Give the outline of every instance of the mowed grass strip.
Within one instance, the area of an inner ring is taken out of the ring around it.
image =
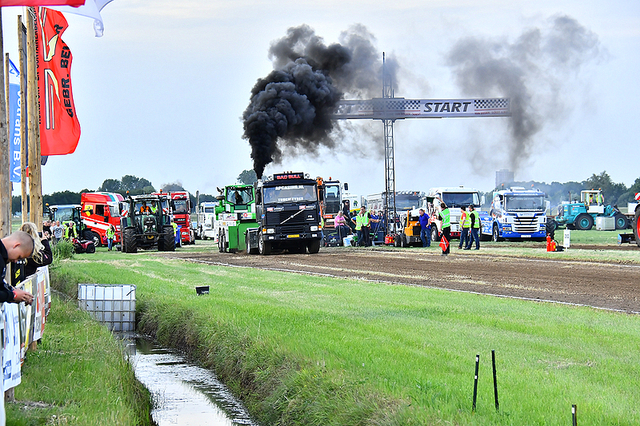
[[[77,282],[136,285],[141,331],[155,334],[162,343],[181,347],[212,369],[243,399],[254,416],[265,425],[429,425],[433,424],[490,425],[559,425],[571,422],[571,404],[578,405],[579,424],[640,425],[640,401],[636,378],[640,376],[640,317],[582,307],[529,302],[431,289],[240,268],[220,267],[152,257],[147,254],[129,255],[111,252],[64,261],[55,278],[74,294]],[[490,350],[496,350],[500,412],[494,410]],[[475,354],[481,354],[477,411],[471,414]],[[210,295],[197,297],[194,286],[210,285]]]
[[[124,357],[122,346],[105,327],[97,323],[86,313],[78,310],[76,301],[66,301],[54,297],[42,340],[36,350],[28,351],[22,370],[22,383],[15,388],[15,402],[5,404],[8,425],[84,425],[88,426],[111,425],[149,425],[151,405],[149,392],[136,380],[132,367]]]

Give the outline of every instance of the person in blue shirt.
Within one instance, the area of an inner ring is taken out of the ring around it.
[[[424,209],[419,209],[419,220],[421,228],[420,237],[422,241],[424,247],[430,247],[431,243],[431,231],[429,223],[429,216]]]

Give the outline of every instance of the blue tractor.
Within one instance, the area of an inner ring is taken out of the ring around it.
[[[591,230],[597,217],[613,217],[616,230],[629,228],[629,218],[618,210],[617,206],[605,205],[601,190],[583,190],[581,193],[581,198],[580,202],[574,202],[564,203],[558,206],[558,214],[555,219],[558,226],[565,226],[570,229],[583,230]]]

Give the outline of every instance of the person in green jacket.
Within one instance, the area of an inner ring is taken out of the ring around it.
[[[108,251],[112,251],[112,248],[113,242],[115,238],[115,229],[113,225],[111,224],[107,230],[106,232],[106,236],[108,245]]]
[[[441,210],[439,217],[442,223],[442,236],[446,239],[445,248],[442,249],[442,255],[447,256],[450,252],[450,233],[451,225],[450,210],[443,201],[440,206]]]

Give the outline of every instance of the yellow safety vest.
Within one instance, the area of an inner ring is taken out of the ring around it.
[[[356,230],[360,230],[363,226],[369,226],[369,216],[365,211],[365,215],[358,214],[356,217]]]
[[[475,229],[480,228],[480,223],[479,216],[478,212],[474,210],[470,213],[474,216],[474,223],[473,228]]]
[[[450,219],[450,212],[448,208],[445,208],[445,209],[441,211],[442,225],[443,228],[449,227],[451,226]]]
[[[464,214],[464,218],[462,223],[462,227],[465,228],[470,228],[471,226],[471,213],[466,213],[466,212],[462,214]]]

